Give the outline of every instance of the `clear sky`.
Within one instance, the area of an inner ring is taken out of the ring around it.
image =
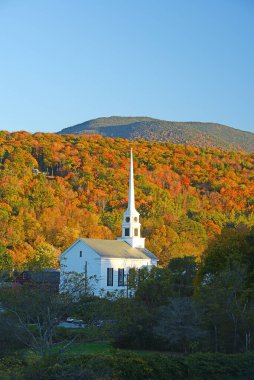
[[[0,129],[55,132],[67,127],[96,117],[116,115],[121,116],[146,116],[175,121],[204,121],[217,122],[237,128],[254,132],[254,0],[0,0]]]

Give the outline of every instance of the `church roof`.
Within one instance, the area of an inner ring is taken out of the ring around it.
[[[103,258],[115,258],[138,259],[148,259],[159,260],[156,256],[146,248],[134,248],[124,241],[118,240],[110,240],[98,239],[82,238],[81,240],[96,252],[100,256]]]

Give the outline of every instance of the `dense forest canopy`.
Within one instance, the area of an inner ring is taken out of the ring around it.
[[[19,132],[11,133],[1,131],[0,136],[0,253],[1,257],[0,266],[5,265],[3,257],[9,252],[15,269],[57,266],[57,255],[80,237],[114,239],[121,235],[122,214],[127,205],[129,157],[130,147],[133,147],[136,197],[136,205],[141,216],[142,234],[146,239],[146,246],[158,256],[162,264],[166,265],[170,258],[188,255],[200,256],[207,246],[209,240],[220,234],[223,227],[245,225],[249,227],[254,226],[254,154],[230,152],[165,143],[106,138],[99,136],[82,136]]]
[[[113,116],[111,117],[104,117],[90,120],[74,126],[66,128],[60,131],[59,134],[71,134],[80,135],[87,134],[99,134],[105,137],[118,138],[125,138],[133,140],[142,139],[151,141],[170,142],[176,144],[186,144],[203,148],[207,147],[215,149],[232,150],[238,150],[245,151],[250,153],[254,151],[254,134],[250,132],[245,132],[222,124],[205,122],[178,122],[161,120],[147,117],[125,117]]]

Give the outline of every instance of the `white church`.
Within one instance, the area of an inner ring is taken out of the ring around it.
[[[121,291],[125,295],[127,290],[127,277],[131,268],[139,269],[145,267],[150,268],[157,265],[159,259],[145,247],[145,239],[140,236],[140,229],[139,214],[135,207],[134,186],[133,164],[132,149],[131,151],[129,184],[128,207],[123,216],[122,231],[122,236],[115,240],[80,238],[60,255],[60,283],[63,284],[68,272],[83,273],[89,278],[93,277],[97,279],[93,281],[92,287],[94,295],[99,295],[105,292]]]

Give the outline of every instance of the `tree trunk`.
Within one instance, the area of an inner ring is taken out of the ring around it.
[[[234,332],[233,347],[233,352],[236,353],[237,351],[237,324],[238,324],[236,319],[234,318],[233,317],[234,327]]]
[[[217,325],[214,325],[214,332],[215,346],[215,352],[219,351],[218,350],[218,336]]]

